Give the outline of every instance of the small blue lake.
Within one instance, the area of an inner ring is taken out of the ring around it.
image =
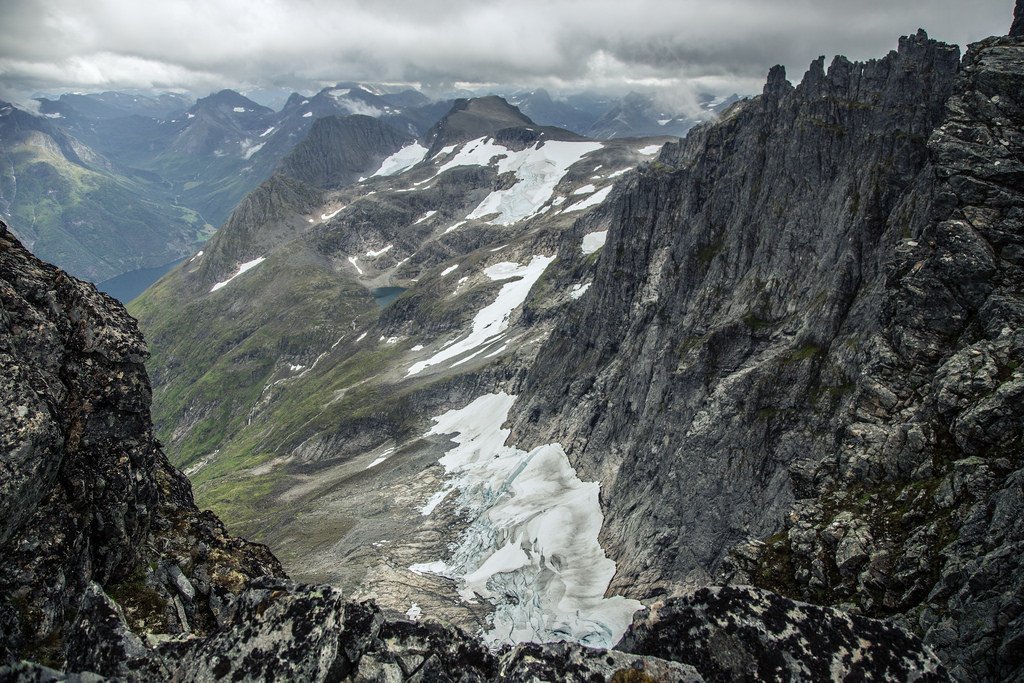
[[[381,287],[370,291],[378,306],[382,309],[395,301],[402,292],[406,291],[407,288],[399,287]]]

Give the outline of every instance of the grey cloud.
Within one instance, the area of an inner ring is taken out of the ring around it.
[[[227,0],[139,2],[135,0],[96,0],[86,3],[51,0],[5,0],[0,33],[0,96],[38,91],[89,90],[132,87],[190,90],[200,95],[219,87],[288,87],[308,90],[322,83],[342,80],[478,82],[545,86],[563,90],[597,87],[612,89],[701,87],[718,91],[754,91],[771,65],[782,62],[797,79],[814,57],[839,53],[858,59],[880,56],[895,45],[897,37],[923,27],[934,37],[961,44],[1007,30],[1012,7],[1011,0],[864,0],[860,1],[812,0],[521,0],[517,2],[361,0]]]

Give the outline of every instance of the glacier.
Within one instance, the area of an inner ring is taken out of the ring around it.
[[[422,512],[429,515],[448,495],[457,492],[457,505],[473,520],[452,547],[450,558],[411,565],[412,572],[442,575],[457,582],[459,595],[469,603],[484,598],[496,607],[489,628],[482,636],[493,645],[522,642],[574,641],[595,647],[611,647],[619,640],[642,603],[619,596],[604,597],[616,566],[605,554],[597,539],[603,520],[599,501],[599,483],[580,481],[560,444],[545,444],[528,452],[505,444],[511,431],[501,428],[517,396],[502,392],[480,396],[464,407],[433,418],[435,424],[425,435],[448,435],[455,444],[439,461],[447,475],[446,485],[429,499]]]

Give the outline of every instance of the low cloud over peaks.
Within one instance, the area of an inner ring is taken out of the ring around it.
[[[1007,0],[932,0],[868,0],[858,3],[800,0],[637,0],[627,3],[608,0],[524,0],[517,2],[358,0],[227,0],[140,2],[133,0],[94,0],[88,3],[13,0],[6,5],[0,31],[0,96],[26,98],[30,93],[129,88],[184,89],[200,95],[221,87],[284,87],[303,91],[340,80],[495,83],[567,89],[669,89],[696,84],[715,91],[755,91],[770,66],[782,62],[797,77],[814,57],[838,51],[852,58],[879,57],[895,45],[897,37],[923,27],[935,38],[961,44],[1006,31],[1013,4]]]

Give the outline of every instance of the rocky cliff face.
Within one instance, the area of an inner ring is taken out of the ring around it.
[[[601,539],[619,565],[612,589],[650,599],[720,575],[870,615],[897,617],[927,637],[966,680],[1021,676],[1020,639],[1021,447],[1021,238],[1023,214],[1021,144],[1024,44],[1013,36],[974,44],[960,66],[956,49],[917,33],[881,60],[859,64],[837,57],[827,70],[819,59],[794,89],[777,66],[760,97],[731,107],[720,123],[696,131],[632,178],[620,198],[593,287],[564,319],[538,356],[514,413],[513,438],[526,444],[561,441],[583,479],[599,479],[607,515]]]
[[[281,575],[280,565],[266,548],[228,537],[218,519],[196,510],[188,481],[168,464],[152,433],[149,411],[150,389],[143,362],[148,354],[135,323],[119,303],[31,256],[0,222],[0,379],[4,392],[0,492],[0,659],[20,654],[45,662],[58,662],[65,651],[68,629],[91,583],[122,596],[128,620],[167,632],[201,632],[213,622],[228,593],[237,592],[253,576]]]

